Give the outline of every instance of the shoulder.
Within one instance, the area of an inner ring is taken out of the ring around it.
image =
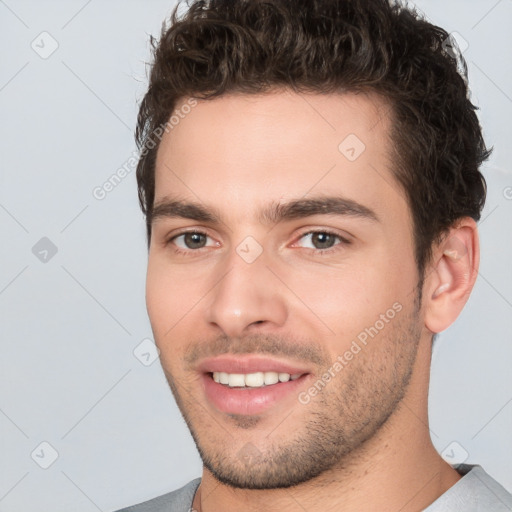
[[[164,495],[159,496],[148,501],[119,510],[116,512],[190,512],[192,508],[192,504],[195,493],[201,480],[202,479],[198,478],[193,480],[181,488]]]
[[[479,465],[473,465],[463,464],[455,469],[463,476],[460,480],[428,507],[423,512],[461,511],[468,512],[510,512],[512,509],[512,495],[500,484],[494,479]]]

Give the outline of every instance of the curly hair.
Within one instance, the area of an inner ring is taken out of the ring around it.
[[[148,89],[140,105],[135,136],[141,154],[136,171],[140,206],[146,217],[148,247],[151,239],[151,226],[155,187],[155,162],[159,145],[153,136],[169,119],[178,101],[184,98],[212,99],[229,92],[261,93],[277,87],[286,87],[296,92],[338,93],[363,91],[376,93],[391,105],[393,173],[406,195],[413,219],[416,263],[421,277],[432,254],[432,247],[458,219],[467,216],[479,221],[486,194],[486,182],[478,168],[492,153],[485,146],[480,125],[467,88],[467,66],[453,40],[445,30],[430,23],[419,13],[398,1],[384,0],[192,0],[184,14],[178,15],[180,4],[175,7],[168,24],[164,21],[159,41],[151,37],[153,63],[151,67]]]

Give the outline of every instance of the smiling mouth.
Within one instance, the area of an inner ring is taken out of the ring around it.
[[[271,360],[221,358],[205,362],[199,369],[202,376],[202,386],[206,401],[218,411],[222,413],[241,415],[259,415],[283,402],[293,405],[293,398],[304,384],[305,380],[312,375],[304,368],[300,368],[288,363]]]
[[[216,382],[230,388],[257,388],[269,386],[299,379],[304,374],[291,374],[283,372],[275,372],[271,371],[265,372],[241,373],[216,372],[218,371],[210,373],[211,378]]]

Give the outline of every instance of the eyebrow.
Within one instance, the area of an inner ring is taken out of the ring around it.
[[[258,218],[261,223],[269,225],[316,215],[338,215],[362,218],[375,222],[379,222],[379,218],[373,209],[346,198],[329,196],[294,200],[284,203],[271,203],[259,212]],[[151,223],[161,218],[182,218],[214,224],[222,223],[220,212],[215,209],[209,209],[199,203],[177,199],[165,198],[154,205],[150,217]]]

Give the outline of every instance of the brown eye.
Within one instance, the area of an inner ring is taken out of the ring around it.
[[[325,231],[315,231],[313,232],[309,232],[302,235],[298,244],[302,247],[313,249],[323,250],[330,249],[339,244],[337,241],[341,241],[343,243],[349,243],[345,240],[343,238],[336,234]]]
[[[328,233],[322,232],[318,232],[316,233],[312,233],[311,240],[316,249],[324,249],[329,248],[333,246],[337,237],[334,236]]]
[[[195,249],[200,248],[205,246],[206,242],[206,236],[201,233],[185,233],[184,236],[184,242],[187,247],[191,249]]]
[[[189,232],[182,233],[172,238],[170,241],[174,243],[178,248],[188,250],[200,249],[207,246],[208,236],[207,234],[200,232],[191,231]]]

